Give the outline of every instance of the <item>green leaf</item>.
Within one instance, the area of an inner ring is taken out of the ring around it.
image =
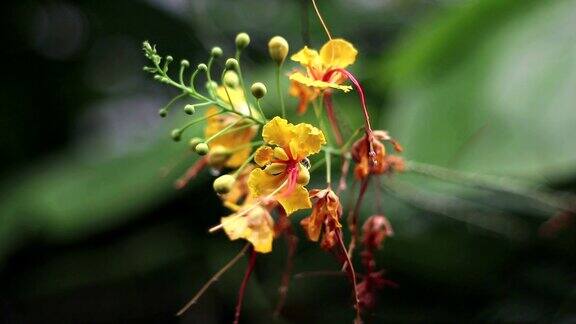
[[[392,75],[391,83],[393,106],[386,125],[406,148],[405,156],[409,159],[480,172],[520,176],[537,180],[556,179],[572,174],[576,166],[576,144],[571,133],[576,122],[576,62],[576,17],[574,0],[540,1],[509,1],[491,0],[475,2],[455,9],[423,25],[414,36],[408,38],[384,67],[385,75]]]

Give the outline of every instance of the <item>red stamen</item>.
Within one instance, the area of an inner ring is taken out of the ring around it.
[[[377,162],[375,159],[376,154],[373,148],[372,142],[374,138],[373,132],[370,123],[370,119],[368,111],[366,104],[364,92],[362,87],[356,78],[348,71],[344,69],[340,68],[335,68],[337,69],[332,69],[326,72],[322,80],[328,82],[333,74],[337,72],[341,73],[347,77],[353,84],[359,94],[360,99],[365,121],[365,127],[366,137],[368,142],[369,148],[368,154],[371,162],[375,165]]]
[[[240,287],[239,293],[238,300],[235,313],[234,324],[238,324],[239,322],[243,301],[247,284],[249,280],[251,274],[254,268],[256,259],[256,253],[254,250],[253,246],[250,246],[250,257],[246,272]]]
[[[284,197],[288,196],[289,195],[295,190],[297,183],[297,181],[299,174],[298,162],[294,160],[289,160],[287,164],[286,171],[288,181],[287,186],[282,192],[280,195]]]
[[[208,162],[208,157],[206,156],[197,161],[197,162],[187,169],[187,170],[184,175],[179,178],[175,181],[174,185],[176,189],[181,189],[187,185],[189,181],[196,177],[199,172],[203,170],[206,166]]]
[[[336,142],[338,146],[343,146],[343,138],[339,126],[334,110],[330,92],[325,90],[323,98],[326,109],[327,116],[334,134]]]

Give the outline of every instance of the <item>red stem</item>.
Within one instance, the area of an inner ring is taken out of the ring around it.
[[[281,285],[279,289],[279,299],[276,306],[274,313],[275,317],[279,316],[285,304],[290,283],[293,266],[294,256],[296,252],[296,248],[298,243],[298,238],[293,233],[291,225],[286,230],[284,234],[286,238],[288,251],[286,265],[283,274],[282,273]],[[288,217],[284,215],[280,217]]]
[[[364,197],[369,183],[370,177],[368,177],[362,180],[358,198],[355,203],[355,207],[351,210],[348,218],[349,226],[351,233],[351,240],[349,244],[348,251],[349,256],[352,257],[356,244],[358,237],[358,221],[359,209]],[[346,269],[346,265],[343,268],[344,271]]]
[[[256,259],[256,253],[254,250],[253,246],[250,246],[250,255],[249,262],[247,267],[246,272],[240,287],[239,293],[238,300],[235,313],[234,324],[238,324],[239,322],[243,301],[247,284],[249,280],[251,274],[254,268]]]
[[[342,146],[344,142],[334,110],[331,93],[327,90],[324,94],[323,99],[326,110],[327,116],[334,134],[336,142],[338,146]]]
[[[347,253],[346,248],[342,239],[342,233],[339,229],[336,236],[338,240],[340,247],[341,251],[344,255],[345,261],[348,266],[346,270],[353,286],[354,300],[354,306],[356,313],[355,323],[361,323],[360,312],[359,300],[358,296],[357,285],[356,274],[349,254]]]

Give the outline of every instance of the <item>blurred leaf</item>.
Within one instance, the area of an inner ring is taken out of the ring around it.
[[[573,175],[576,158],[576,142],[571,140],[573,127],[576,123],[576,90],[576,32],[576,0],[544,1],[510,1],[492,0],[473,2],[444,14],[421,27],[416,35],[406,38],[404,44],[385,65],[385,75],[392,75],[391,86],[394,100],[392,114],[388,116],[390,130],[405,145],[407,158],[467,170],[522,176],[540,180]]]
[[[41,236],[48,239],[70,239],[82,237],[115,226],[161,202],[169,196],[174,195],[173,182],[183,169],[192,163],[192,156],[174,169],[169,176],[162,176],[161,169],[172,164],[187,151],[185,145],[176,145],[167,141],[140,151],[102,161],[91,161],[77,157],[69,153],[61,156],[55,160],[43,163],[41,169],[33,170],[9,186],[12,190],[0,203],[0,228],[3,233],[0,257],[9,250],[11,245],[28,236]]]

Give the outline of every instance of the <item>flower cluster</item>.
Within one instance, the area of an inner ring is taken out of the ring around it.
[[[275,238],[293,235],[292,224],[293,214],[299,212],[308,214],[299,222],[311,242],[318,242],[321,249],[331,252],[341,262],[342,270],[349,277],[355,302],[356,318],[359,322],[362,310],[373,306],[376,292],[387,283],[382,272],[375,269],[374,252],[381,248],[383,239],[391,235],[391,228],[384,216],[371,216],[364,225],[362,265],[366,272],[358,284],[352,258],[358,237],[357,225],[363,199],[366,194],[371,178],[403,170],[403,161],[400,157],[387,154],[385,144],[389,142],[398,153],[403,149],[386,131],[372,130],[364,92],[358,80],[348,69],[356,60],[358,52],[350,42],[329,36],[329,40],[317,51],[306,46],[290,57],[293,62],[300,64],[302,68],[294,68],[287,75],[290,81],[289,93],[299,101],[294,110],[299,115],[304,115],[311,104],[318,120],[317,126],[306,123],[292,123],[288,120],[283,95],[279,80],[283,75],[282,70],[289,53],[288,41],[279,36],[273,37],[268,44],[268,49],[276,70],[278,103],[281,113],[263,105],[262,99],[267,95],[267,87],[261,82],[254,83],[249,89],[245,86],[240,62],[242,53],[250,44],[250,36],[241,32],[236,38],[236,54],[225,61],[220,77],[215,79],[212,72],[215,61],[224,54],[218,46],[212,49],[208,60],[187,73],[190,63],[182,59],[177,80],[168,75],[172,56],[162,57],[152,45],[144,41],[144,53],[153,65],[143,68],[154,75],[154,79],[177,88],[181,93],[158,113],[164,118],[177,100],[192,100],[183,109],[186,114],[194,115],[203,110],[199,117],[172,131],[171,137],[180,142],[192,125],[203,125],[203,136],[189,138],[188,145],[201,157],[175,184],[180,189],[203,170],[209,168],[220,175],[213,181],[213,187],[230,214],[221,218],[219,223],[210,229],[211,234],[221,231],[231,240],[246,240],[248,245],[223,270],[227,269],[248,250],[251,257],[240,291],[236,316],[238,322],[245,287],[254,266],[257,254],[272,252]],[[360,98],[360,111],[364,119],[364,126],[354,133],[344,137],[332,103],[333,94],[350,94],[355,89]],[[343,207],[340,197],[350,181],[361,182],[358,197],[349,209],[348,223],[351,234],[351,241],[346,245],[343,233]],[[333,160],[341,162],[340,182],[336,189],[332,185]],[[327,172],[324,183],[313,171],[323,166]],[[203,90],[197,87],[200,78],[207,80]],[[348,177],[348,168],[354,162],[353,177]],[[324,128],[323,117],[330,121],[330,129]],[[286,283],[282,290],[282,300],[288,288]],[[289,281],[291,266],[284,277]],[[182,311],[195,302],[197,296]]]

